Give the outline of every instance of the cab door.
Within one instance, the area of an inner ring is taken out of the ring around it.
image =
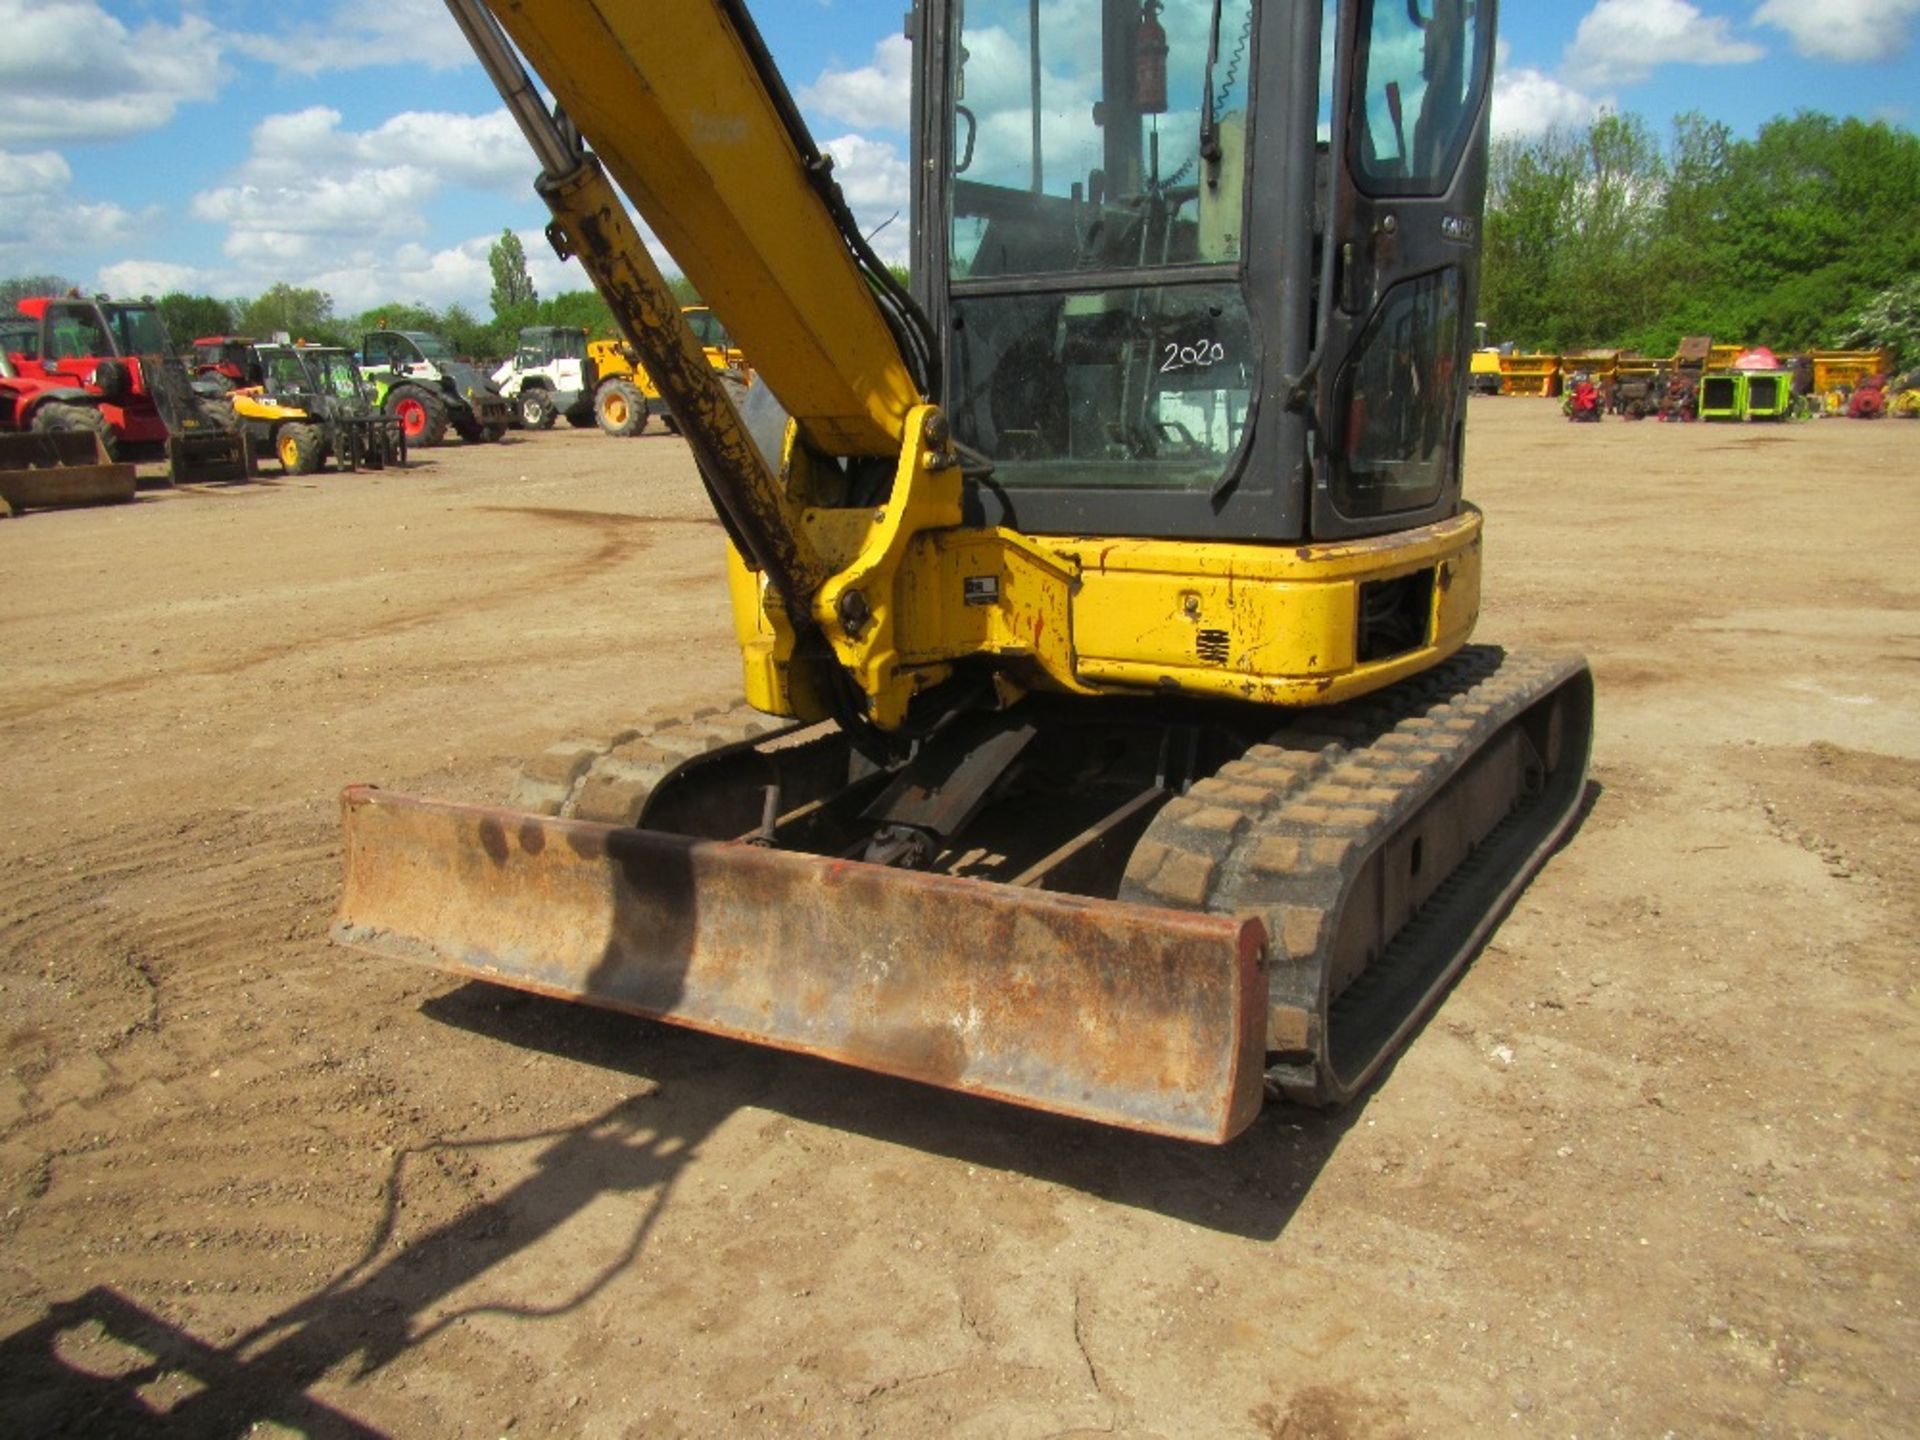
[[[1478,283],[1496,0],[1341,0],[1336,45],[1328,259],[1333,267],[1317,396],[1321,450],[1316,459],[1312,523],[1315,538],[1336,539],[1409,528],[1454,514],[1459,505],[1465,405]]]

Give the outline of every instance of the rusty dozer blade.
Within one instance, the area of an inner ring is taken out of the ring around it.
[[[459,974],[1116,1126],[1204,1142],[1223,1143],[1250,1123],[1262,1104],[1268,994],[1261,922],[1083,898],[723,842],[427,800],[356,785],[343,793],[346,879],[335,940],[377,954],[426,963]]]
[[[0,433],[0,514],[28,509],[77,507],[132,501],[136,492],[136,468],[130,463],[110,461],[99,437],[90,431]]]

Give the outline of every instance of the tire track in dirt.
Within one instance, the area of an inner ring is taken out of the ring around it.
[[[337,873],[338,841],[314,821],[227,814],[166,821],[143,830],[120,829],[79,842],[49,859],[16,861],[0,872],[0,946],[14,959],[4,982],[9,1003],[5,1044],[13,1071],[26,1083],[25,1110],[37,1111],[36,1091],[54,1065],[46,1037],[81,1014],[85,1061],[104,1073],[98,1084],[77,1085],[83,1091],[111,1089],[117,1081],[117,1056],[132,1037],[161,1027],[183,991],[190,996],[288,940],[317,931]]]
[[[14,960],[4,978],[9,1094],[0,1116],[0,1236],[17,1237],[40,1258],[107,1267],[147,1295],[233,1294],[274,1303],[301,1295],[364,1242],[369,1204],[378,1201],[391,1140],[402,1141],[407,1110],[388,1071],[361,1048],[310,1031],[297,1019],[311,995],[334,985],[340,957],[321,938],[338,874],[339,843],[327,825],[307,814],[227,811],[85,837],[40,863],[15,862],[0,872],[0,945]],[[156,1216],[146,1155],[156,1144],[179,1161],[181,1203]],[[312,1260],[261,1270],[261,1249]],[[33,1228],[56,1210],[57,1237],[35,1238]]]
[[[466,618],[520,605],[528,596],[563,589],[641,554],[651,546],[650,526],[718,527],[718,520],[534,507],[479,506],[479,511],[531,518],[584,529],[599,535],[596,547],[557,566],[509,583],[497,583],[497,572],[489,572],[489,583],[465,594],[452,603],[424,607],[376,621],[340,627],[221,659],[51,688],[14,703],[0,702],[0,723],[30,718],[76,703],[137,693],[157,683],[231,678],[291,656],[404,635],[453,617]]]

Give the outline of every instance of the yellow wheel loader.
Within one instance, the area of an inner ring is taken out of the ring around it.
[[[1479,256],[1495,0],[1339,0],[1326,35],[1321,0],[917,0],[908,21],[915,54],[911,294],[868,248],[739,0],[448,0],[541,161],[556,248],[583,261],[681,425],[732,543],[731,590],[748,706],[545,759],[514,808],[471,807],[351,787],[341,941],[448,970],[1118,1126],[1218,1143],[1247,1127],[1269,1095],[1331,1105],[1363,1088],[1439,999],[1577,813],[1590,745],[1592,687],[1584,662],[1468,645],[1479,610],[1482,516],[1461,498],[1461,455]],[[736,408],[641,243],[615,183],[754,360],[758,380]]]
[[[594,340],[588,347],[600,378],[593,404],[595,418],[604,432],[619,438],[642,434],[652,416],[658,413],[667,429],[677,431],[678,425],[660,392],[628,343],[621,340]],[[722,374],[725,382],[743,389],[751,375],[743,354],[707,306],[685,306],[681,312],[699,340],[710,365]]]

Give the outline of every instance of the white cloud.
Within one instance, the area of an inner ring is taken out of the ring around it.
[[[67,145],[116,139],[166,127],[181,104],[214,98],[222,77],[218,36],[206,18],[187,13],[176,26],[150,22],[131,29],[93,0],[0,0],[0,98],[0,144],[56,141]]]
[[[902,36],[892,35],[875,44],[872,63],[851,70],[823,72],[813,84],[801,88],[796,96],[803,107],[835,122],[863,129],[905,130],[909,124],[912,59],[912,45]]]
[[[236,34],[228,38],[235,52],[301,75],[403,63],[435,70],[455,69],[474,60],[471,51],[442,0],[343,0],[322,20],[299,24],[281,32]]]
[[[285,260],[319,254],[337,238],[379,239],[423,232],[427,224],[421,207],[439,189],[436,181],[421,171],[407,167],[360,171],[344,177],[316,177],[303,186],[279,188],[250,185],[222,187],[195,195],[190,212],[198,219],[231,227],[224,249],[230,255],[241,259],[261,244],[271,245]]]
[[[1763,47],[1737,38],[1728,19],[1706,16],[1689,0],[1600,0],[1582,20],[1566,52],[1564,70],[1575,85],[1599,87],[1638,84],[1662,64],[1746,64],[1764,58]]]
[[[320,106],[266,117],[254,129],[249,154],[237,177],[244,183],[267,187],[302,187],[317,175],[338,178],[371,171],[415,171],[434,185],[453,184],[525,195],[539,166],[504,108],[480,115],[439,112],[404,111],[363,133],[343,130],[340,111]]]
[[[0,150],[0,197],[32,197],[63,188],[71,182],[71,170],[64,158],[55,151],[17,153]]]
[[[504,110],[480,116],[406,111],[363,133],[342,130],[340,113],[324,106],[267,117],[254,128],[250,153],[231,182],[195,194],[189,208],[194,218],[228,227],[224,252],[241,266],[311,267],[333,263],[345,252],[358,265],[380,266],[397,244],[416,240],[428,230],[426,207],[450,185],[524,195],[535,164]]]
[[[849,134],[821,143],[820,148],[834,160],[833,174],[864,235],[884,225],[872,238],[873,249],[888,263],[906,263],[909,244],[910,166],[893,144]]]
[[[44,270],[47,255],[72,253],[78,236],[86,250],[105,249],[126,243],[154,216],[149,212],[137,214],[116,204],[90,202],[70,193],[71,171],[65,159],[53,151],[13,152],[0,149],[0,269],[0,273]]]
[[[253,128],[247,157],[231,176],[193,195],[186,209],[194,219],[224,228],[223,265],[194,272],[195,287],[223,296],[252,295],[279,281],[328,292],[343,315],[393,299],[443,306],[456,300],[481,310],[492,285],[486,254],[499,232],[442,247],[431,246],[430,208],[450,190],[481,191],[527,205],[537,164],[504,110],[477,115],[410,110],[362,132],[346,129],[339,110],[320,106],[264,117]],[[585,285],[577,266],[563,273],[537,230],[522,235],[536,282],[546,294]],[[128,273],[154,273],[155,261],[133,260]]]
[[[422,304],[439,310],[458,302],[485,320],[492,279],[487,255],[499,232],[469,238],[440,249],[409,240],[381,250],[373,261],[368,250],[359,247],[314,251],[303,236],[268,233],[257,236],[258,249],[242,264],[200,267],[137,258],[102,267],[97,287],[115,294],[161,294],[176,290],[233,299],[251,298],[277,282],[321,291],[331,298],[336,316],[349,317],[384,303]],[[542,297],[590,287],[578,264],[559,261],[538,230],[516,231],[526,250],[529,272]]]
[[[173,292],[190,293],[209,293],[209,282],[214,278],[212,273],[200,267],[160,261],[127,260],[104,266],[98,272],[97,289],[116,296],[162,295]]]
[[[1590,123],[1609,104],[1573,88],[1536,69],[1524,68],[1503,73],[1495,84],[1492,103],[1492,132],[1497,136],[1534,136],[1556,127],[1581,128]]]
[[[1557,127],[1583,128],[1603,110],[1615,106],[1612,97],[1596,98],[1534,67],[1511,68],[1509,42],[1499,39],[1496,48],[1491,124],[1494,136],[1533,136]]]
[[[1920,14],[1920,0],[1765,0],[1754,17],[1755,23],[1779,29],[1790,36],[1797,52],[1808,58],[1854,63],[1886,59],[1905,51],[1909,42],[1909,23]]]
[[[487,301],[493,284],[488,256],[500,233],[496,231],[437,249],[418,244],[403,244],[384,254],[377,265],[351,263],[327,265],[307,273],[302,285],[323,290],[332,297],[337,315],[350,316],[386,302],[419,303],[441,309],[458,302],[484,320],[490,312]],[[567,291],[591,288],[576,262],[559,262],[540,231],[517,231],[526,251],[529,273],[540,295],[548,297]]]

